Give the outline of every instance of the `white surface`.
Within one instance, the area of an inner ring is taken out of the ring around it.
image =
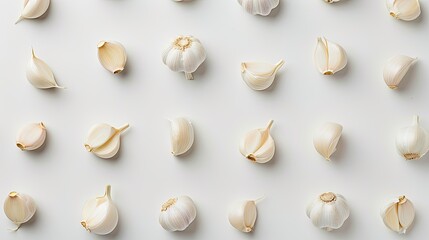
[[[428,233],[429,196],[426,185],[429,180],[429,159],[406,162],[396,154],[394,139],[398,128],[411,124],[413,114],[420,114],[423,126],[429,129],[428,94],[429,63],[427,1],[422,1],[422,16],[415,22],[400,22],[389,16],[383,0],[348,0],[331,6],[321,0],[283,1],[271,16],[266,18],[249,15],[233,0],[198,0],[185,4],[171,1],[109,0],[80,1],[53,0],[48,15],[43,19],[13,24],[19,15],[21,4],[17,1],[0,1],[0,54],[1,77],[0,100],[2,114],[0,132],[1,159],[0,172],[0,194],[5,197],[12,190],[28,193],[37,201],[38,211],[36,220],[12,234],[6,229],[12,227],[4,215],[0,215],[0,239],[7,239],[207,239],[372,239],[404,239],[384,227],[378,211],[390,197],[405,193],[414,203],[418,213],[413,227],[406,239],[424,239]],[[172,72],[161,63],[161,51],[165,44],[178,34],[194,34],[206,47],[208,59],[196,74],[194,81],[186,81],[183,74]],[[80,225],[81,210],[86,200],[103,193],[105,184],[112,184],[112,195],[120,214],[120,225],[115,233],[104,238],[85,232]],[[305,215],[306,204],[323,191],[333,191],[343,194],[349,201],[351,216],[341,230],[328,233],[315,228]],[[98,159],[83,148],[83,140],[90,127],[99,121],[119,126],[129,121],[131,128],[123,135],[120,156],[114,160]],[[266,165],[255,165],[245,160],[238,151],[239,139],[250,129],[265,126],[269,119],[275,120],[272,132],[277,144],[275,159]],[[190,195],[198,206],[197,220],[185,233],[169,233],[162,229],[157,220],[160,207],[168,198],[182,194]],[[287,61],[273,88],[264,92],[251,91],[240,78],[239,65],[244,60],[277,62],[281,57]],[[322,76],[314,67],[312,60],[316,39],[320,34],[340,44],[348,51],[349,67],[332,77]],[[267,196],[259,205],[259,216],[254,233],[245,235],[229,226],[226,213],[229,203],[239,199],[262,197]],[[176,158],[170,154],[168,117],[188,116],[195,126],[196,140],[193,150],[188,156]],[[27,81],[24,73],[32,45],[37,55],[51,66],[59,83],[67,90],[45,91],[35,89]],[[312,132],[325,121],[335,121],[345,126],[338,150],[329,164],[318,155],[312,144]],[[97,61],[96,44],[103,39],[120,41],[125,47],[129,55],[126,73],[115,76],[106,71]],[[407,75],[402,90],[394,91],[387,88],[382,79],[382,68],[387,59],[397,53],[418,57],[419,61]],[[48,130],[47,146],[40,152],[21,152],[14,144],[15,134],[22,125],[34,121],[44,121]]]

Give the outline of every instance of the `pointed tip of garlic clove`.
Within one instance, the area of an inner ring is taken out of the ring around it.
[[[16,24],[20,22],[25,18],[21,16],[16,20],[17,21],[13,24]]]

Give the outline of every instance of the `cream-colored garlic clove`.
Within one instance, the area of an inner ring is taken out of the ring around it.
[[[86,138],[84,146],[90,152],[101,158],[111,158],[115,156],[119,150],[120,146],[120,136],[122,132],[129,128],[129,123],[119,128],[115,128],[107,124],[103,123],[101,124],[97,124],[92,127],[89,132]]]
[[[87,202],[83,208],[81,225],[88,231],[100,235],[106,235],[112,232],[117,226],[119,217],[117,208],[113,202],[111,198],[111,186],[107,185],[103,196],[92,199]]]
[[[127,55],[125,49],[121,43],[115,42],[102,41],[97,45],[98,49],[98,57],[100,62],[105,69],[115,74],[117,74],[123,71],[125,67],[127,60]]]
[[[341,227],[348,218],[350,214],[350,211],[347,203],[345,199],[342,195],[330,192],[326,192],[317,197],[314,201],[309,204],[307,208],[306,213],[308,217],[312,221],[313,225],[319,228],[329,231],[337,229]]]
[[[275,65],[266,63],[254,62],[245,62],[241,64],[241,72],[242,78],[247,85],[254,90],[264,90],[271,86],[274,80],[279,69],[284,65],[284,61],[282,60]]]
[[[245,201],[239,201],[235,202],[230,206],[228,214],[228,218],[231,225],[238,230],[244,232],[252,232],[257,218],[257,208],[256,204],[260,201],[258,200],[247,200]]]
[[[324,0],[325,2],[330,3],[335,3],[341,1],[339,0]]]
[[[172,71],[179,72],[184,72],[186,79],[191,80],[193,79],[193,74],[198,68],[206,59],[206,52],[199,40],[191,36],[179,36],[172,41],[168,45],[164,50],[162,54],[162,59],[164,64],[168,66]]]
[[[407,160],[415,160],[419,159],[425,155],[429,150],[429,134],[427,130],[420,126],[419,118],[416,114],[413,119],[413,123],[411,126],[403,128],[398,132],[396,139],[396,147],[399,154]]]
[[[6,215],[16,226],[15,231],[19,229],[21,225],[29,221],[34,215],[36,211],[36,205],[33,199],[28,195],[13,191],[9,193],[9,194],[5,200],[4,205],[4,211]]]
[[[272,10],[278,6],[280,1],[278,0],[238,0],[238,3],[249,13],[253,15],[257,15],[266,16],[270,14]]]
[[[35,150],[41,147],[45,141],[47,133],[45,125],[41,122],[39,123],[31,123],[26,125],[22,128],[19,131],[16,138],[16,146],[22,150]]]
[[[420,0],[386,0],[387,7],[389,12],[391,16],[397,19],[407,21],[411,21],[416,19],[420,16],[421,12],[419,1]]]
[[[417,60],[417,58],[412,58],[407,56],[401,55],[392,58],[388,60],[388,61],[384,68],[383,75],[384,80],[388,87],[392,89],[397,89],[400,83],[410,68]]]
[[[385,225],[390,229],[398,233],[405,234],[407,230],[412,224],[414,220],[415,214],[414,206],[412,202],[404,196],[400,196],[400,197],[390,200],[388,204],[383,208],[381,212],[381,216]]]
[[[314,57],[315,64],[318,69],[322,74],[327,75],[332,75],[341,70],[347,65],[347,55],[344,49],[339,45],[330,41],[323,37],[319,37],[317,40],[317,45],[315,50]]]
[[[187,152],[192,146],[194,141],[194,130],[191,122],[188,120],[184,118],[177,118],[170,121],[171,131],[170,137],[171,143],[171,152],[174,156],[178,156],[183,154]]]
[[[271,128],[274,120],[270,120],[266,128],[255,129],[247,133],[240,143],[239,149],[242,155],[253,162],[261,163],[265,163],[271,160],[275,153],[275,143],[270,133]]]
[[[32,51],[32,55],[30,60],[27,66],[26,75],[27,78],[30,83],[35,87],[40,89],[57,88],[64,88],[60,86],[59,86],[56,81],[52,71],[50,67],[42,60],[36,57],[33,48]]]
[[[336,151],[336,147],[341,136],[343,127],[339,124],[335,123],[326,123],[320,127],[317,131],[313,139],[313,143],[316,150],[319,154],[323,156],[326,160],[330,160],[331,155]]]
[[[166,202],[162,205],[159,220],[160,225],[167,231],[183,231],[193,222],[196,217],[197,211],[195,205],[193,201],[190,197],[186,196],[181,196],[179,197],[171,198]]]
[[[50,0],[24,0],[24,4],[23,9],[20,16],[16,22],[15,23],[15,24],[19,22],[24,19],[34,19],[39,17],[43,15],[48,9],[50,4]]]

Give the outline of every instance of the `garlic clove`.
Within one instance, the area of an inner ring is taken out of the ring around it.
[[[193,201],[190,197],[186,196],[179,196],[181,197],[172,198],[170,199],[162,205],[159,220],[160,225],[167,231],[182,231],[186,229],[195,219],[197,213],[195,205]]]
[[[40,89],[57,88],[63,88],[58,85],[55,79],[52,71],[48,65],[42,60],[36,57],[33,48],[32,51],[32,56],[29,62],[27,67],[26,74],[28,81],[35,87]]]
[[[183,154],[187,152],[192,146],[194,141],[194,130],[191,122],[188,120],[184,118],[177,118],[175,119],[170,121],[171,129],[170,139],[171,141],[171,152],[174,156],[178,156]]]
[[[246,62],[241,64],[241,74],[243,79],[248,86],[254,90],[264,90],[271,86],[274,80],[279,69],[284,65],[284,61],[282,60],[274,65],[266,63],[252,62]]]
[[[400,83],[410,68],[417,60],[417,58],[413,58],[406,56],[400,55],[392,58],[388,60],[388,61],[384,68],[383,75],[384,80],[388,87],[392,89],[397,89]]]
[[[341,70],[347,65],[347,55],[344,49],[339,45],[335,43],[329,41],[323,37],[319,37],[317,40],[317,44],[316,49],[314,54],[314,58],[315,64],[320,72],[325,75],[332,75]]]
[[[382,212],[382,217],[385,224],[388,227],[392,230],[399,233],[401,228],[398,219],[398,210],[397,203],[400,201],[394,201],[396,202],[389,203],[388,207],[385,210],[383,214]]]
[[[420,0],[386,0],[387,7],[391,16],[397,19],[407,21],[411,21],[416,19],[420,16],[421,12],[419,1]]]
[[[4,211],[6,215],[16,226],[15,231],[19,229],[21,225],[29,221],[34,215],[36,211],[36,205],[33,199],[28,195],[13,191],[9,193],[9,194],[5,200],[4,205]]]
[[[249,13],[253,15],[257,15],[266,16],[270,14],[272,10],[278,6],[280,1],[278,0],[238,0],[238,3]]]
[[[407,199],[404,196],[404,199],[399,202],[398,211],[398,219],[400,224],[403,229],[402,233],[406,233],[406,231],[412,224],[414,220],[415,216],[414,206],[413,206],[412,202]]]
[[[26,125],[22,128],[20,130],[17,135],[16,140],[16,146],[22,150],[35,150],[41,147],[45,141],[47,133],[45,126],[42,122],[38,123],[31,123]]]
[[[385,225],[390,229],[398,233],[405,234],[407,230],[412,224],[414,220],[415,216],[415,212],[414,207],[411,201],[404,196],[400,196],[400,197],[390,200],[388,204],[383,208],[381,212],[381,216]]]
[[[84,146],[88,151],[93,153],[97,156],[101,158],[111,158],[115,156],[119,150],[120,146],[120,136],[122,132],[126,130],[129,126],[129,123],[117,129],[107,124],[102,123],[95,125],[90,129],[89,133],[86,138]]]
[[[402,128],[398,133],[396,139],[396,146],[398,153],[402,156],[407,160],[415,160],[419,159],[425,155],[429,150],[429,134],[426,129],[422,128],[419,123],[419,116],[414,116],[412,125],[408,127]]]
[[[127,61],[127,55],[125,49],[122,44],[121,44],[117,42],[112,42],[102,41],[97,45],[98,49],[98,57],[100,62],[104,68],[111,72],[115,74],[117,74],[123,71]]]
[[[335,3],[341,1],[339,0],[324,0],[325,2],[330,3]]]
[[[228,217],[230,224],[235,228],[240,231],[245,232],[250,232],[253,230],[257,217],[257,211],[256,202],[252,200],[248,201],[240,201],[233,203],[230,207]]]
[[[275,143],[270,133],[273,122],[271,119],[266,128],[255,129],[247,133],[240,143],[239,149],[242,155],[248,159],[254,162],[261,163],[265,163],[269,161],[273,158],[275,151]]]
[[[336,151],[336,147],[338,143],[341,136],[343,127],[339,124],[335,123],[326,123],[320,127],[316,133],[313,139],[313,143],[316,150],[319,154],[323,156],[326,160],[330,160],[331,155]]]
[[[50,4],[50,0],[24,0],[24,6],[20,16],[16,22],[15,23],[15,24],[19,22],[24,19],[32,19],[37,18],[43,15],[48,9]]]

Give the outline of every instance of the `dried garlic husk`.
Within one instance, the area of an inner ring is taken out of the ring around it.
[[[383,220],[385,225],[390,229],[396,232],[401,234],[405,234],[407,230],[412,224],[414,220],[415,214],[414,206],[412,202],[404,196],[399,197],[392,200],[383,208],[381,212],[381,216]]]
[[[13,191],[9,193],[9,194],[5,200],[4,205],[4,211],[6,215],[16,226],[15,231],[19,229],[21,225],[29,221],[34,215],[36,211],[36,205],[33,199],[28,195]]]
[[[271,128],[274,120],[270,120],[266,128],[255,129],[247,133],[241,142],[240,146],[240,150],[241,154],[251,161],[259,163],[265,163],[269,161],[273,158],[275,151],[275,143],[270,133]]]
[[[35,150],[41,147],[45,141],[47,133],[45,125],[42,122],[38,123],[32,123],[28,124],[19,130],[16,140],[16,143],[17,147],[24,151],[25,150]]]
[[[127,61],[127,57],[125,49],[121,43],[115,42],[102,41],[97,45],[98,49],[98,57],[100,62],[105,69],[115,74],[117,74],[123,71],[125,67]]]
[[[183,231],[193,222],[196,217],[197,211],[195,205],[193,201],[190,197],[186,196],[181,196],[179,197],[171,198],[166,202],[162,205],[161,212],[159,218],[159,223],[165,230],[170,231]]]
[[[129,123],[119,128],[115,128],[107,124],[103,123],[101,124],[97,124],[92,127],[89,132],[84,145],[88,151],[93,153],[97,156],[101,158],[111,158],[115,156],[119,150],[120,146],[120,136],[122,132],[129,128]]]
[[[429,150],[429,134],[427,130],[420,126],[419,118],[416,114],[413,119],[413,124],[408,127],[402,128],[397,135],[396,140],[396,146],[399,154],[407,160],[415,160],[419,159],[425,155]]]

